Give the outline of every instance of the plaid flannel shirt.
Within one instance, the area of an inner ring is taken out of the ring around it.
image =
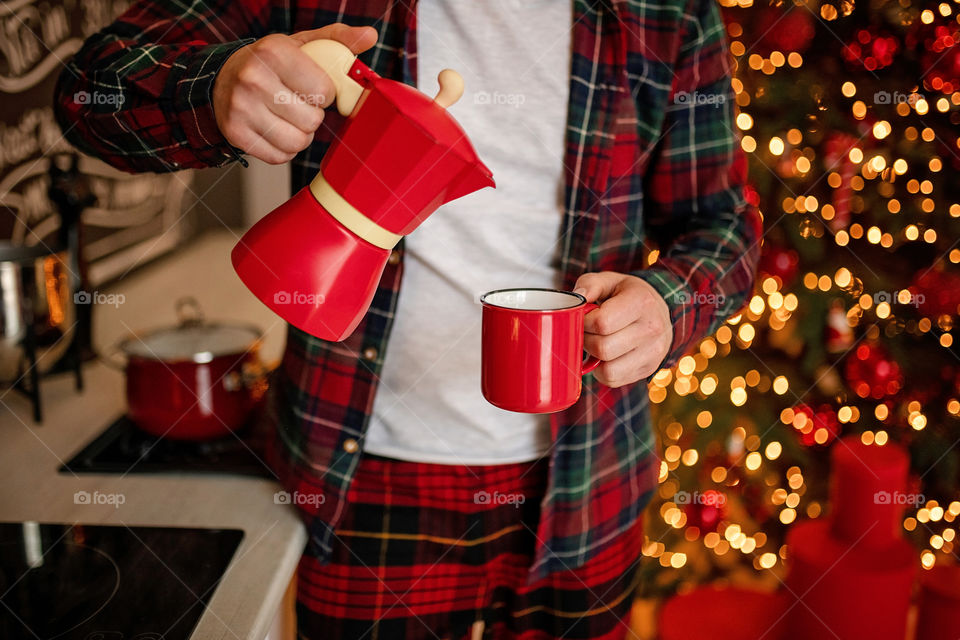
[[[666,299],[675,332],[666,367],[740,308],[751,291],[760,238],[759,214],[743,198],[746,164],[734,130],[734,100],[724,25],[715,0],[575,0],[569,106],[565,153],[565,208],[555,240],[562,246],[560,269],[568,289],[583,272],[607,270],[634,274],[648,281]],[[416,84],[416,0],[303,0],[294,4],[263,0],[138,0],[114,24],[90,38],[62,74],[58,87],[58,117],[70,140],[82,150],[129,171],[161,171],[222,165],[242,157],[218,132],[210,97],[217,71],[233,51],[268,33],[306,30],[336,22],[376,27],[379,43],[360,57],[380,75]],[[387,266],[370,309],[354,334],[341,343],[324,342],[290,327],[284,358],[272,384],[270,411],[278,438],[272,465],[289,489],[323,494],[324,502],[305,508],[312,554],[327,557],[362,446],[395,312],[403,267],[403,245]],[[643,382],[611,390],[587,375],[579,403],[551,417],[550,475],[537,535],[539,544],[530,579],[579,565],[636,521],[657,485],[659,463],[650,422],[647,389]],[[293,161],[293,190],[308,184],[342,119],[331,109],[313,144]],[[81,90],[114,96],[79,104],[72,96]],[[645,249],[654,242],[661,252],[653,265],[645,266]]]

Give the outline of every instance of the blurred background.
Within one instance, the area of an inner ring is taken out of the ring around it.
[[[960,185],[960,3],[868,0],[857,2],[741,2],[721,1],[736,72],[737,127],[751,164],[748,198],[762,209],[765,233],[760,271],[750,305],[671,369],[658,372],[649,388],[663,450],[659,495],[648,511],[645,572],[641,609],[650,611],[675,593],[687,594],[660,611],[661,638],[729,637],[710,627],[727,617],[730,637],[904,638],[905,629],[921,638],[960,638],[956,527],[960,509],[960,361],[953,333],[960,297]],[[935,604],[944,592],[954,612],[948,620]]]

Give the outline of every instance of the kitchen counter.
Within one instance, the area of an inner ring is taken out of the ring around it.
[[[245,536],[193,634],[194,639],[260,640],[266,636],[283,601],[306,540],[306,532],[291,506],[275,504],[274,495],[279,487],[271,480],[227,475],[131,475],[60,474],[57,468],[125,411],[123,373],[96,361],[84,366],[85,391],[80,395],[74,390],[72,375],[63,374],[41,380],[45,419],[42,425],[33,424],[28,400],[19,394],[0,389],[0,520],[123,525],[225,528],[243,529]],[[282,350],[285,325],[245,289],[230,266],[229,252],[238,237],[232,232],[224,230],[203,236],[185,248],[124,278],[118,285],[98,293],[123,295],[120,305],[98,305],[94,310],[94,344],[98,349],[116,342],[130,331],[174,323],[173,301],[184,294],[198,299],[208,318],[251,322],[267,330],[262,354],[267,362],[276,362]],[[81,491],[124,495],[124,504],[75,504],[74,494]]]

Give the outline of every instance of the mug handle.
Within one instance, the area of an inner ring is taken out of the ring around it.
[[[588,355],[581,365],[581,376],[591,372],[602,363],[602,360],[591,355]],[[584,316],[591,311],[599,308],[600,305],[588,302],[584,306]]]

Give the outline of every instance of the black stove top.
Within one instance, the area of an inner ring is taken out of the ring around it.
[[[270,477],[270,473],[257,452],[262,450],[259,440],[248,427],[218,439],[202,442],[180,441],[154,437],[142,431],[126,416],[122,416],[109,425],[109,427],[60,468],[60,473],[163,473],[167,472],[224,473]]]
[[[28,523],[0,523],[0,616],[0,638],[7,640],[130,640],[188,640],[243,537],[243,531],[235,530],[46,524]]]

